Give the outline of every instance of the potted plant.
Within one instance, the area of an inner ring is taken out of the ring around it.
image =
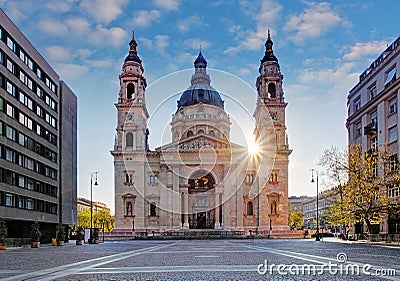
[[[8,230],[6,225],[4,219],[0,218],[0,250],[5,250],[6,248],[6,238],[8,234]]]
[[[62,224],[58,224],[60,225],[57,225],[56,230],[56,234],[57,246],[62,246],[64,245],[65,235],[65,229],[63,225]]]
[[[30,237],[31,239],[31,248],[39,248],[40,246],[40,239],[42,234],[39,227],[39,223],[37,221],[31,225]]]
[[[84,228],[81,226],[79,226],[76,230],[76,245],[81,245],[83,244],[84,236]]]

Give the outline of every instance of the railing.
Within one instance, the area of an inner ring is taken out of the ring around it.
[[[370,242],[381,243],[394,243],[398,245],[400,245],[400,234],[369,234],[365,235],[364,233],[364,237],[366,237]]]
[[[373,122],[371,122],[364,127],[364,135],[367,135],[372,133],[376,133],[377,131],[377,123],[372,121]]]
[[[27,246],[31,244],[31,239],[29,238],[6,238],[6,246],[9,247],[20,247]]]

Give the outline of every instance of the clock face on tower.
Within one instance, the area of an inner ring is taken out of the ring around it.
[[[133,113],[128,113],[125,118],[126,122],[133,122],[134,120],[134,118]]]
[[[278,118],[277,117],[277,113],[275,112],[270,112],[270,116],[272,120],[277,120]]]

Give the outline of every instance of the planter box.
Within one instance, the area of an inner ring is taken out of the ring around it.
[[[6,244],[0,244],[0,250],[6,250]]]
[[[31,248],[39,248],[40,246],[40,242],[31,242]]]
[[[64,241],[57,241],[57,246],[63,246],[64,245]]]
[[[76,245],[83,245],[83,240],[76,240]]]

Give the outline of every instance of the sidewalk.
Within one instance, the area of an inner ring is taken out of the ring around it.
[[[327,242],[339,243],[350,244],[364,244],[380,246],[391,247],[400,248],[400,243],[394,243],[396,242],[390,243],[388,243],[384,241],[376,242],[372,242],[368,240],[359,240],[353,241],[349,240],[345,240],[334,237],[325,237],[320,241]]]

